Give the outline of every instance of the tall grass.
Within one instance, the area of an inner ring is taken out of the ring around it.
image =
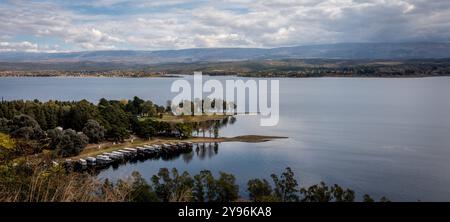
[[[14,164],[2,165],[0,168],[0,201],[3,202],[91,202],[114,202],[127,201],[131,188],[128,183],[123,183],[119,186],[108,186],[89,174],[84,174],[72,172],[68,173],[63,169],[59,167],[49,167],[38,164],[34,165],[26,164]]]

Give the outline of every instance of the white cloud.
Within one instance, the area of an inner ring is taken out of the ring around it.
[[[123,49],[138,49],[142,50],[171,49],[198,47],[272,47],[320,43],[351,42],[429,41],[448,41],[450,37],[450,2],[446,0],[427,1],[423,0],[283,0],[276,1],[260,0],[251,1],[243,0],[194,1],[168,0],[170,1],[155,0],[151,1],[103,0],[92,3],[88,1],[73,3],[70,8],[60,1],[47,1],[41,2],[14,1],[6,4],[0,4],[0,36],[9,36],[9,40],[3,42],[16,42],[17,49],[24,49],[18,44],[24,41],[14,41],[14,36],[31,36],[26,41],[32,45],[36,45],[31,37],[56,39],[64,45],[63,49],[76,50]],[[94,8],[98,11],[112,9],[119,13],[88,13],[73,9],[80,6]],[[38,45],[36,51],[46,48]],[[51,41],[46,45],[54,45]]]
[[[38,50],[38,45],[27,41],[22,41],[24,42],[0,42],[0,51],[4,52],[7,51],[20,51],[33,52],[37,52]]]

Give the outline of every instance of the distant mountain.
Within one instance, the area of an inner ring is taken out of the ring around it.
[[[174,50],[152,51],[119,50],[113,51],[92,51],[61,53],[42,53],[20,52],[0,52],[0,62],[42,62],[47,63],[70,62],[101,62],[131,64],[151,64],[174,63],[207,62],[234,61],[268,59],[306,59],[313,58],[336,59],[427,59],[450,58],[450,43],[341,43],[339,44],[309,45],[304,46],[286,47],[266,49],[258,48],[205,48]]]

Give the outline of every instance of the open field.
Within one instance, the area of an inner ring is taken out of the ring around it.
[[[167,114],[163,114],[162,118],[154,117],[150,118],[156,121],[172,123],[189,123],[200,122],[211,121],[222,120],[231,116],[232,115],[202,115],[192,116],[188,115],[180,116],[176,116]],[[146,118],[141,118],[142,121]]]

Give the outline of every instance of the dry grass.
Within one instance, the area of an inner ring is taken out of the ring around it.
[[[126,182],[121,186],[106,186],[91,175],[76,173],[67,173],[58,167],[31,166],[27,169],[14,169],[14,166],[8,166],[10,169],[6,173],[11,175],[7,176],[3,170],[0,180],[0,202],[114,202],[127,201],[128,195],[131,190],[130,186]],[[23,171],[29,171],[24,176]],[[29,169],[32,169],[30,173]]]

